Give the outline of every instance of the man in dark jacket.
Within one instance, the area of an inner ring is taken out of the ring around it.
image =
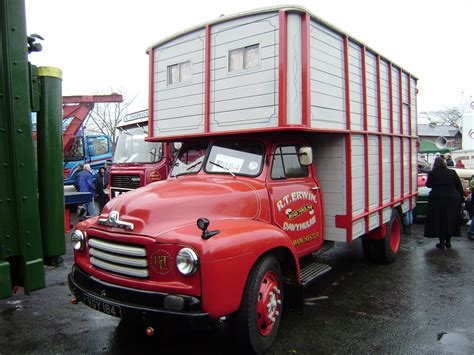
[[[77,174],[77,184],[79,192],[87,192],[91,193],[91,201],[85,204],[86,214],[88,217],[96,215],[96,211],[93,199],[95,192],[95,186],[91,168],[89,164],[85,164],[83,169]]]

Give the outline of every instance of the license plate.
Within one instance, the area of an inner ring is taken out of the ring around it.
[[[121,318],[122,317],[121,308],[120,306],[114,305],[113,305],[86,294],[84,294],[83,301],[86,305],[96,310],[106,314]]]

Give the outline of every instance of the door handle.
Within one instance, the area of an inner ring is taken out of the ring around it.
[[[315,186],[310,189],[312,190],[317,190],[321,189],[317,186]]]

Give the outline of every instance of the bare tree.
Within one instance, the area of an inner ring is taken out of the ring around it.
[[[124,102],[110,103],[96,103],[89,116],[87,123],[87,130],[98,133],[111,136],[112,150],[114,153],[118,137],[117,126],[128,112],[128,108],[133,102],[135,98],[129,99],[124,98]]]
[[[459,128],[462,122],[462,114],[457,107],[449,107],[444,110],[420,112],[419,117],[428,121],[432,124],[444,126],[450,126],[454,127]]]

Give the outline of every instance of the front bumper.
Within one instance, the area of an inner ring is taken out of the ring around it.
[[[144,291],[111,284],[99,280],[87,274],[74,264],[72,270],[68,277],[69,288],[78,301],[82,302],[86,299],[93,299],[109,306],[115,306],[121,312],[113,314],[105,311],[102,307],[94,307],[89,303],[85,303],[95,309],[111,315],[119,316],[124,319],[144,323],[150,325],[157,324],[170,326],[172,324],[178,328],[201,328],[210,326],[212,323],[208,313],[201,312],[201,304],[200,300],[194,297],[181,295],[171,295],[163,293]],[[183,307],[181,311],[174,311],[165,308],[166,300],[168,296],[176,296],[183,300]]]

